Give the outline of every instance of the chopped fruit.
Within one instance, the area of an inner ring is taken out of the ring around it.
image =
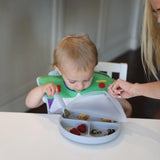
[[[80,114],[76,117],[79,119],[83,120],[87,120],[89,117],[88,115],[84,114]]]
[[[114,123],[115,121],[103,118],[101,118],[102,123],[103,122],[107,122]]]
[[[81,132],[83,133],[86,132],[86,128],[85,124],[82,124],[78,126],[77,129]]]
[[[91,134],[95,135],[98,134],[96,135],[101,134],[102,134],[102,131],[96,129],[92,129],[91,132]]]
[[[71,133],[76,135],[80,135],[80,133],[76,128],[72,128],[70,131]]]

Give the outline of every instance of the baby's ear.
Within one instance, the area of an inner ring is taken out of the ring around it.
[[[61,73],[58,67],[56,66],[54,66],[54,67],[61,76]]]

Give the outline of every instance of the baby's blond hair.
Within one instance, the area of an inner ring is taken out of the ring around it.
[[[78,35],[80,36],[74,35],[69,35],[61,40],[57,45],[54,51],[54,60],[52,65],[58,67],[59,69],[62,68],[63,64],[67,63],[67,59],[68,60],[72,61],[74,66],[77,70],[86,70],[91,67],[95,67],[97,65],[98,61],[98,55],[96,47],[94,43],[87,37],[83,35]]]

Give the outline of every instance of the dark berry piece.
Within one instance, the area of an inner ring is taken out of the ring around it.
[[[80,133],[76,128],[72,128],[70,131],[71,133],[76,135],[80,135]]]
[[[86,132],[86,125],[84,124],[82,124],[78,126],[77,129],[81,132],[83,133]]]

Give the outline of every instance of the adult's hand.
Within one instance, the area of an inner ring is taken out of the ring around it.
[[[135,84],[119,79],[117,80],[108,87],[108,91],[113,97],[118,98],[126,98],[124,99],[130,98],[136,96],[134,92],[134,88]]]

